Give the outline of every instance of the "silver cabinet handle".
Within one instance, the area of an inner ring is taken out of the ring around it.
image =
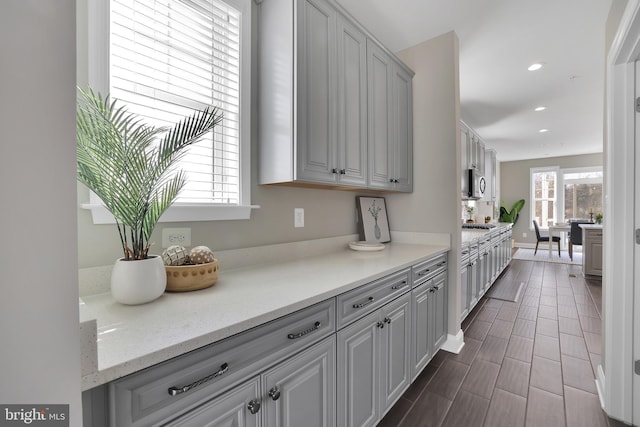
[[[386,323],[389,324],[391,323],[391,319],[388,317],[386,317],[382,320]]]
[[[256,399],[252,399],[247,405],[247,408],[251,414],[255,414],[260,410],[261,406],[260,401]]]
[[[394,285],[390,288],[394,290],[395,290],[403,288],[408,286],[406,279],[399,284]]]
[[[228,372],[229,368],[228,364],[226,363],[221,365],[220,369],[216,372],[192,383],[181,387],[174,386],[169,388],[168,392],[171,396],[175,396],[188,391],[205,383],[211,380]]]
[[[313,326],[303,331],[295,333],[290,333],[287,335],[288,339],[296,339],[302,337],[319,329],[321,325],[320,321],[316,321]]]
[[[376,324],[377,327],[381,329],[384,328],[384,323],[380,321],[379,320]]]
[[[268,394],[270,398],[274,401],[276,401],[280,398],[281,394],[280,390],[278,386],[273,386],[275,387],[271,388]]]
[[[427,270],[424,270],[418,273],[418,276],[423,276],[430,272],[430,269],[425,269]]]
[[[337,174],[338,172],[337,168],[333,168],[332,171],[333,174]]]
[[[357,309],[365,307],[375,301],[374,297],[369,297],[366,302],[361,303],[353,304],[353,308],[355,308]]]
[[[445,265],[446,265],[446,261],[443,261],[439,263],[438,262],[437,267],[441,267]]]

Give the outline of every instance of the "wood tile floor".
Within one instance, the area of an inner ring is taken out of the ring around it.
[[[599,280],[585,280],[581,275],[580,266],[514,260],[498,280],[516,280],[526,283],[518,303],[483,298],[462,325],[466,344],[459,355],[440,351],[380,423],[384,427],[405,427],[436,426],[459,427],[516,427],[520,426],[569,427],[609,426],[609,420],[601,409],[595,386],[595,375],[601,352],[601,284]]]

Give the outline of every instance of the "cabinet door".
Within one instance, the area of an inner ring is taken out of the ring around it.
[[[461,153],[461,200],[467,200],[469,196],[468,195],[468,170],[470,167],[470,153],[469,155],[470,137],[469,132],[465,125],[460,124],[461,128],[461,145],[460,149]]]
[[[477,156],[478,138],[474,134],[470,132],[469,136],[468,153],[467,155],[469,163],[468,164],[470,169],[473,168],[477,168]]]
[[[469,263],[469,312],[474,308],[478,301],[480,292],[479,288],[478,271],[479,263],[477,257],[473,257]]]
[[[478,139],[477,144],[477,152],[476,156],[477,168],[482,176],[486,175],[485,174],[485,147],[484,142]]]
[[[379,312],[376,311],[337,333],[337,353],[338,357],[337,376],[337,426],[344,427],[374,426],[378,420],[378,397],[379,383],[378,379],[379,359],[379,342],[381,337],[379,325]]]
[[[415,379],[426,365],[431,358],[432,354],[430,352],[431,348],[430,344],[432,339],[430,329],[430,294],[431,280],[412,290],[412,352],[411,356],[412,376]]]
[[[338,85],[338,162],[336,166],[340,183],[349,185],[366,186],[367,182],[367,79],[366,36],[346,19],[342,15],[338,15],[337,22],[337,47]]]
[[[470,265],[468,261],[463,261],[461,268],[460,291],[460,300],[461,312],[460,321],[463,321],[469,313],[469,273],[469,265]]]
[[[392,143],[394,146],[394,160],[393,177],[396,191],[411,192],[413,188],[412,184],[413,170],[413,141],[412,137],[413,131],[412,102],[412,76],[407,73],[403,69],[396,65],[394,68],[393,81],[393,126],[394,136]]]
[[[381,309],[381,315],[385,326],[381,329],[382,337],[380,349],[381,353],[380,384],[381,397],[380,404],[380,418],[391,407],[409,386],[411,382],[410,355],[411,331],[411,294],[407,293]]]
[[[297,179],[305,181],[334,183],[338,176],[332,172],[336,165],[336,126],[335,119],[337,89],[336,64],[336,11],[323,0],[303,0],[298,3],[298,31],[297,56],[298,67],[297,82],[298,101],[297,110],[298,114],[297,145]]]
[[[165,425],[173,427],[258,427],[262,425],[261,421],[261,401],[259,398],[259,377],[255,378],[211,401],[206,403],[185,415]]]
[[[433,317],[432,322],[433,330],[432,349],[431,351],[433,355],[446,340],[447,332],[447,281],[446,272],[434,278],[432,287],[430,288],[433,295],[431,299]]]
[[[335,427],[335,357],[336,353],[335,338],[332,336],[294,357],[279,364],[271,370],[263,374],[263,396],[266,426],[271,427],[296,427],[300,426],[319,427]]]
[[[370,188],[393,189],[393,147],[391,143],[394,137],[391,111],[394,61],[377,45],[369,40],[367,44],[368,113],[369,165],[369,177],[368,184]]]

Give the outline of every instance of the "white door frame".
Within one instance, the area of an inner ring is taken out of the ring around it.
[[[636,114],[634,110],[635,88],[635,62],[640,55],[640,0],[629,0],[607,59],[607,141],[605,149],[604,245],[603,308],[604,325],[603,332],[603,364],[598,367],[597,386],[603,408],[609,416],[629,424],[633,421],[640,424],[640,418],[633,419],[633,387],[634,377],[632,373],[634,333],[633,329],[634,309],[634,254],[635,178],[635,124]]]

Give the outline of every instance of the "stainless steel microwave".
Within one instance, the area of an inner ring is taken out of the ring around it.
[[[469,199],[480,199],[483,197],[486,187],[486,181],[484,177],[480,173],[478,169],[472,168],[474,169],[468,169],[468,180],[467,178],[468,186],[468,195]]]

